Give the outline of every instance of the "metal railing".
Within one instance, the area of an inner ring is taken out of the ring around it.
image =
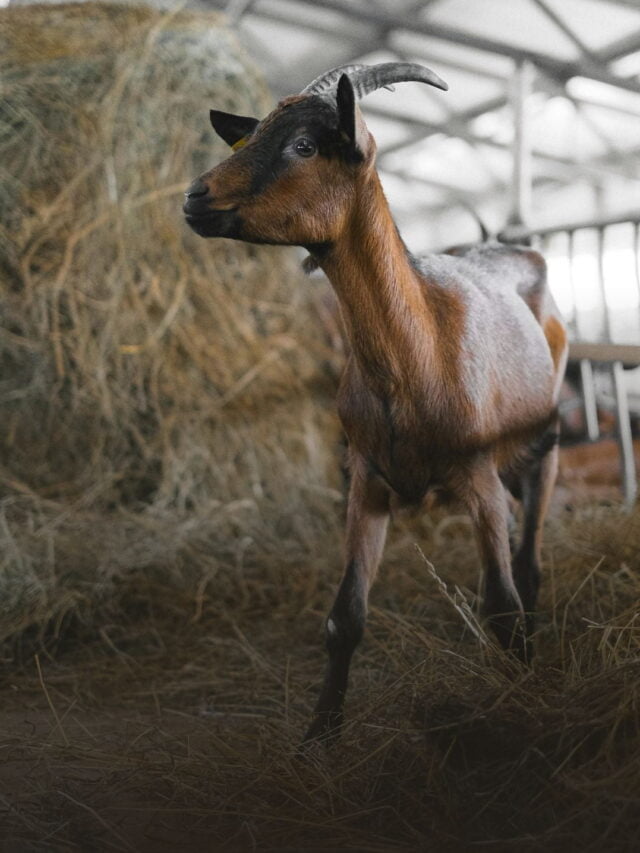
[[[634,504],[638,494],[637,477],[633,449],[628,392],[624,370],[640,365],[640,210],[625,215],[570,223],[565,225],[533,229],[516,226],[506,230],[501,238],[515,243],[529,238],[533,245],[548,257],[553,253],[556,258],[563,255],[558,250],[558,245],[564,238],[564,255],[569,281],[564,293],[565,314],[570,336],[570,360],[579,363],[587,430],[590,440],[596,440],[599,436],[594,375],[594,365],[609,372],[611,377],[616,424],[616,434],[620,452],[624,498],[628,508]],[[607,286],[607,272],[605,262],[607,234],[609,230],[622,225],[629,225],[630,245],[633,255],[633,275],[638,304],[630,308],[623,320],[627,321],[627,333],[616,328],[616,320]],[[581,320],[580,304],[582,283],[577,274],[578,244],[579,236],[590,234],[590,246],[586,253],[595,263],[596,289],[599,295],[599,304],[593,310],[589,329]]]

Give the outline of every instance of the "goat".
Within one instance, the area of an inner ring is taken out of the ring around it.
[[[234,154],[194,181],[187,191],[183,210],[189,225],[202,237],[224,237],[251,242],[303,246],[325,273],[337,294],[350,352],[339,389],[338,412],[349,442],[350,485],[348,499],[344,574],[326,624],[327,671],[306,740],[327,739],[340,732],[351,657],[364,632],[368,594],[382,554],[390,511],[397,506],[420,506],[430,494],[463,502],[471,517],[485,571],[484,612],[500,644],[526,663],[531,654],[531,637],[538,586],[542,523],[557,471],[557,402],[567,355],[566,331],[547,289],[544,258],[531,249],[493,243],[415,258],[407,250],[396,228],[375,168],[375,146],[356,101],[376,89],[412,79],[446,90],[447,86],[433,71],[412,63],[386,63],[374,66],[348,65],[324,73],[297,95],[287,97],[263,120],[211,110],[212,127],[234,150]],[[523,501],[522,542],[511,560],[506,486]]]

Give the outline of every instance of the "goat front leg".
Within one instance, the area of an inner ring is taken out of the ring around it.
[[[499,477],[495,461],[490,457],[484,457],[472,466],[460,491],[460,495],[466,504],[472,520],[485,573],[484,613],[501,646],[505,649],[514,652],[524,663],[530,659],[530,649],[524,629],[524,616],[522,604],[512,573],[508,526],[509,511],[504,487]]]
[[[338,734],[343,720],[343,709],[351,657],[363,634],[366,618],[368,594],[376,573],[383,550],[389,516],[389,491],[379,480],[368,472],[366,464],[360,456],[352,459],[352,475],[347,511],[345,570],[337,595],[326,622],[325,634],[328,663],[321,692],[314,713],[314,718],[305,736],[304,742],[327,739]]]

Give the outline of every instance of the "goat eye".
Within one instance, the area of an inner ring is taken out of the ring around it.
[[[294,142],[294,149],[299,156],[309,157],[316,153],[316,145],[310,138],[302,137]]]

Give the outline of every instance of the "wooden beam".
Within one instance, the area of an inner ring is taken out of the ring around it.
[[[611,363],[620,362],[627,365],[640,365],[640,345],[603,343],[571,342],[569,350],[569,358],[573,360],[590,359],[591,361]]]

